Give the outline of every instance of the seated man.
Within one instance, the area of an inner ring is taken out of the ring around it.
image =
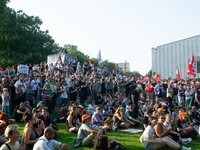
[[[33,150],[52,150],[54,146],[55,147],[58,147],[59,149],[60,150],[64,150],[62,149],[67,150],[65,149],[69,150],[71,149],[69,149],[67,144],[63,144],[54,140],[53,139],[54,135],[54,131],[51,127],[47,127],[44,131],[44,135],[38,139],[38,140],[35,144],[33,148]]]
[[[149,123],[148,119],[150,118],[148,117],[151,117],[153,113],[153,110],[151,108],[147,108],[146,111],[146,116],[144,116],[142,120],[142,126],[143,124],[142,128],[143,126],[143,132],[145,130]]]
[[[9,141],[5,143],[5,144],[1,146],[0,150],[10,150],[8,149],[13,150],[25,150],[25,145],[20,145],[19,142],[16,141],[19,140],[19,134],[20,136],[19,131],[19,130],[17,125],[8,125],[5,131],[5,138],[6,136],[9,140]]]
[[[58,120],[56,121],[61,122],[66,122],[66,119],[69,114],[68,108],[66,103],[64,103],[63,105],[62,103],[61,109],[58,111],[57,116]]]
[[[73,148],[81,146],[85,147],[90,145],[92,143],[93,139],[97,139],[96,138],[98,131],[97,129],[92,128],[89,124],[91,116],[89,116],[86,114],[82,116],[82,124],[80,128],[79,129],[77,137],[77,141],[74,141],[71,143]]]
[[[133,122],[134,123],[133,127],[138,127],[143,123],[140,121],[136,120],[137,118],[141,120],[142,120],[142,118],[138,116],[138,114],[134,111],[134,107],[136,106],[133,105],[129,105],[129,109],[126,113],[126,118]]]
[[[199,114],[197,110],[196,112],[196,107],[194,105],[192,108],[192,115],[193,121],[195,121],[197,125],[200,125],[200,114]]]

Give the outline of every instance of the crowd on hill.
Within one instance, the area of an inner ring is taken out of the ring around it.
[[[102,68],[88,65],[86,62],[81,66],[79,62],[74,61],[68,64],[65,64],[59,68],[55,68],[53,64],[48,65],[45,61],[39,64],[29,64],[29,71],[28,75],[19,73],[19,68],[9,67],[0,72],[0,102],[1,106],[0,123],[0,140],[1,146],[0,150],[25,150],[53,149],[53,147],[59,147],[59,149],[69,149],[67,144],[61,143],[56,141],[59,137],[56,132],[58,128],[56,124],[62,122],[66,122],[66,132],[77,134],[77,139],[72,140],[72,147],[86,147],[90,145],[95,138],[94,150],[115,150],[126,149],[126,145],[122,145],[113,139],[107,139],[106,131],[114,132],[118,129],[124,129],[136,127],[142,127],[144,132],[139,140],[143,143],[145,149],[153,150],[168,147],[184,150],[191,149],[180,145],[179,143],[187,144],[197,137],[200,123],[200,83],[191,84],[183,80],[165,79],[158,81],[156,79],[148,78],[144,81],[137,77],[131,75],[125,75],[122,73],[116,74],[109,71],[106,67]],[[25,123],[22,139],[19,135],[19,130],[17,125],[13,125],[14,122]]]

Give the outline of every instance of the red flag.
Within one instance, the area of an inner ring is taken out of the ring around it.
[[[89,65],[92,65],[91,60],[89,60]]]
[[[115,63],[114,72],[118,70],[118,68],[116,64]]]
[[[185,77],[185,82],[187,82],[187,74]]]
[[[195,77],[196,77],[196,70],[194,58],[194,54],[193,53],[192,58],[188,66],[188,70],[187,75],[191,74],[192,75]]]
[[[61,58],[60,56],[54,66],[55,69],[57,65]]]
[[[126,71],[126,61],[125,59],[124,67],[124,71]]]
[[[0,69],[4,72],[6,70],[2,68]]]
[[[157,80],[157,81],[161,81],[161,77],[159,73]]]
[[[147,79],[147,75],[145,75],[143,81],[144,83]]]

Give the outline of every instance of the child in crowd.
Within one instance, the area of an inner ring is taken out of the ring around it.
[[[9,105],[10,97],[8,93],[8,89],[7,88],[3,88],[2,99],[2,112],[5,112],[9,117],[9,111],[10,113],[9,109]]]

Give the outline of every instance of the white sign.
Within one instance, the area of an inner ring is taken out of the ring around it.
[[[23,65],[19,65],[19,73],[22,73],[28,75],[29,73],[29,66]]]
[[[122,132],[137,133],[143,132],[143,130],[137,129],[124,129],[126,130],[119,130]]]

